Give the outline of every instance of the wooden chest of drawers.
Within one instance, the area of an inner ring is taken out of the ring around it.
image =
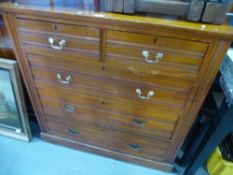
[[[13,42],[18,61],[42,131],[41,136],[51,142],[112,157],[118,159],[164,170],[171,171],[175,157],[195,119],[216,74],[222,59],[232,39],[233,33],[232,28],[226,25],[220,26],[204,25],[156,18],[128,16],[115,14],[101,13],[82,13],[58,11],[51,9],[40,14],[42,10],[26,7],[22,8],[8,4],[4,4],[0,6]]]

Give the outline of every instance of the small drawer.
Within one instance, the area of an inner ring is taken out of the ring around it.
[[[61,24],[32,20],[17,19],[19,37],[25,51],[31,53],[42,55],[50,55],[54,57],[58,56],[76,57],[74,58],[90,57],[99,59],[100,53],[100,30],[96,28],[65,24]]]
[[[136,60],[150,64],[158,64],[163,63],[165,64],[172,63],[185,66],[190,66],[198,68],[202,62],[203,59],[208,47],[208,43],[205,43],[180,39],[156,36],[140,34],[115,31],[108,30],[106,38],[106,51],[107,59],[114,57],[118,57],[118,59],[129,59]]]
[[[48,133],[58,136],[70,139],[79,142],[99,147],[113,151],[124,153],[134,156],[138,156],[146,159],[163,161],[164,159],[170,143],[161,140],[148,137],[134,135],[123,132],[115,131],[83,124],[81,125],[74,124],[72,125],[67,125],[55,123],[48,122],[47,124],[49,129]]]

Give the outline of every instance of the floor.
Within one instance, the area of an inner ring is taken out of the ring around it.
[[[1,136],[0,137],[0,175],[174,175],[159,171],[130,164],[99,156],[92,154],[82,152],[59,146],[48,143],[43,141],[37,137],[34,137],[30,143],[27,143]]]

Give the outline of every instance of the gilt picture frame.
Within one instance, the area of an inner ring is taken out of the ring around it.
[[[11,60],[0,58],[0,135],[2,135],[14,138],[25,141],[30,141],[31,137],[31,133],[29,123],[26,107],[22,85],[20,73],[19,71],[17,62],[13,60]]]

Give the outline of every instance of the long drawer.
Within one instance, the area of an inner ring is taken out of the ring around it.
[[[168,149],[169,143],[161,140],[143,136],[138,136],[130,134],[124,132],[120,132],[96,127],[83,125],[67,125],[55,123],[48,122],[47,124],[49,128],[49,133],[62,137],[77,141],[82,143],[89,144],[106,149],[119,152],[128,154],[133,156],[137,156],[148,159],[153,160],[158,160],[162,161],[165,159],[165,155]]]
[[[103,91],[114,96],[118,95],[125,99],[129,99],[141,102],[142,100],[137,96],[136,92],[137,88],[141,90],[145,97],[149,91],[152,91],[156,94],[148,100],[152,103],[159,103],[176,106],[179,108],[183,108],[189,95],[189,93],[185,91],[179,91],[167,89],[154,85],[149,85],[141,83],[137,83],[119,80],[112,80],[114,79],[99,76],[91,75],[83,73],[77,73],[64,71],[59,69],[48,69],[43,67],[37,66],[32,66],[32,71],[35,81],[37,87],[48,87],[52,88],[52,86],[65,88],[69,91],[76,90],[83,90],[89,93],[90,88],[94,90],[103,92]],[[58,73],[64,80],[67,76],[71,76],[72,80],[70,80],[69,84],[65,84],[60,82],[57,78]]]
[[[181,110],[176,108],[172,108],[168,106],[157,104],[151,104],[147,102],[142,101],[141,103],[130,100],[124,100],[123,98],[110,96],[102,93],[96,94],[88,92],[84,93],[80,93],[78,90],[68,91],[64,91],[60,88],[55,87],[50,89],[42,88],[38,88],[37,90],[40,97],[41,103],[45,106],[49,105],[56,108],[60,107],[60,103],[55,101],[51,104],[49,99],[57,99],[65,105],[70,105],[74,106],[79,105],[88,106],[93,108],[105,110],[122,113],[127,115],[131,115],[140,117],[145,118],[151,118],[155,120],[158,120],[170,122],[176,122],[181,114]]]

